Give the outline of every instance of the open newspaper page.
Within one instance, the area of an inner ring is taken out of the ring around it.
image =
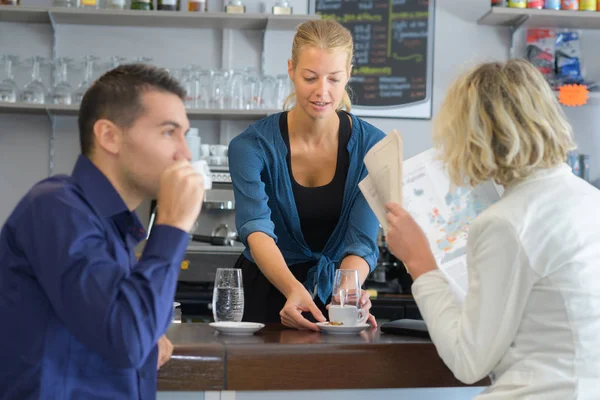
[[[466,261],[468,227],[475,217],[500,198],[497,188],[492,182],[487,182],[474,188],[466,187],[456,187],[451,184],[444,170],[441,162],[436,159],[434,148],[404,161],[403,166],[403,191],[404,207],[422,228],[429,242],[439,268],[447,278],[458,301],[462,304],[468,288],[468,281]]]

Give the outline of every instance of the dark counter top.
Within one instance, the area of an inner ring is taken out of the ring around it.
[[[172,324],[167,334],[175,347],[172,358],[159,372],[158,389],[162,391],[249,390],[357,389],[374,388],[414,388],[467,386],[456,380],[439,357],[433,344],[427,340],[380,333],[378,330],[363,331],[359,335],[335,336],[314,332],[286,329],[279,325],[269,325],[252,336],[226,336],[218,334],[207,324],[185,324]],[[485,379],[474,386],[489,386],[489,380]]]

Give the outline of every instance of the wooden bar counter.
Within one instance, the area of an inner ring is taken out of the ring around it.
[[[324,333],[292,330],[278,325],[268,325],[252,336],[225,336],[215,332],[208,324],[183,324],[172,324],[167,335],[174,345],[174,351],[171,359],[159,372],[158,391],[219,391],[351,389],[398,388],[433,388],[466,386],[456,379],[439,357],[433,344],[427,340],[381,333],[377,330],[364,331],[357,335],[329,335]],[[489,379],[484,379],[473,386],[489,386]]]

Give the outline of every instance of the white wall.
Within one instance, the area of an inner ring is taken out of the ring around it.
[[[265,38],[263,45],[261,32],[245,32],[233,34],[234,49],[232,55],[223,57],[215,43],[220,43],[222,33],[206,30],[154,29],[153,35],[148,34],[147,28],[132,28],[59,26],[57,38],[57,54],[79,58],[87,54],[103,56],[120,55],[131,57],[150,56],[160,66],[175,66],[186,63],[193,63],[208,67],[221,65],[221,60],[228,59],[235,65],[249,65],[259,67],[262,61],[258,54],[265,47],[265,73],[285,73],[286,61],[290,51],[293,32],[278,32]],[[452,80],[467,66],[480,61],[504,60],[508,57],[509,29],[476,25],[476,21],[489,7],[489,1],[471,0],[436,0],[433,111],[435,115]],[[37,181],[48,175],[50,125],[47,117],[0,114],[0,222],[4,221],[21,196]],[[52,28],[47,25],[0,23],[0,53],[16,54],[22,57],[39,54],[49,56],[53,41]],[[592,154],[592,178],[600,177],[600,139],[596,133],[600,125],[600,102],[577,109],[566,110],[576,130],[576,138],[583,152]],[[405,139],[405,156],[409,157],[431,147],[431,120],[378,119],[368,118],[370,122],[387,132],[393,129],[401,130]],[[55,121],[56,143],[55,173],[69,173],[78,154],[78,138],[75,117],[62,117]],[[598,32],[585,32],[583,39],[584,61],[591,78],[600,76],[592,67],[598,64],[600,53],[594,54],[594,47],[600,37]],[[217,134],[222,125],[215,121],[192,121],[192,125],[202,129],[204,142],[215,142],[220,140]],[[226,138],[242,130],[249,121],[224,128]],[[48,3],[44,0],[23,0],[23,4]],[[18,78],[23,83],[29,78],[23,69]],[[145,209],[142,216],[148,215]]]

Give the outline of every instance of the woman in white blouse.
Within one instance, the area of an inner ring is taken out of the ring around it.
[[[493,383],[476,399],[600,399],[600,191],[574,175],[565,163],[567,152],[574,148],[571,129],[550,87],[535,67],[523,60],[511,60],[506,63],[490,63],[479,65],[461,77],[452,85],[437,117],[434,129],[434,140],[452,181],[459,185],[466,182],[474,186],[491,179],[505,188],[502,198],[475,219],[469,229],[467,251],[469,290],[462,307],[457,304],[447,281],[439,270],[423,232],[412,218],[398,204],[388,203],[389,229],[387,239],[391,251],[404,262],[413,278],[412,292],[440,356],[458,379],[470,384],[490,375]]]

